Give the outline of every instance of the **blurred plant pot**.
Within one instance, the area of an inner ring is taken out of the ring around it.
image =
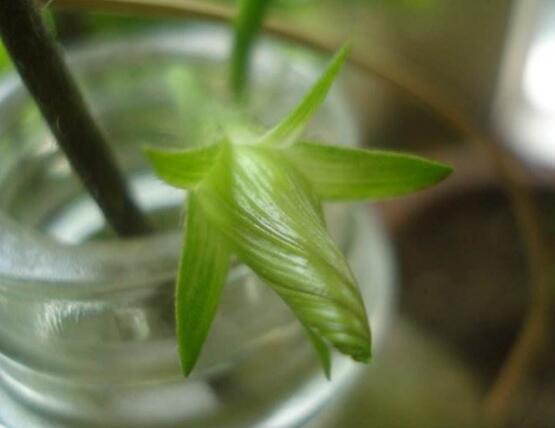
[[[488,159],[488,154],[482,150],[461,145],[445,148],[436,148],[431,157],[439,158],[454,166],[457,172],[449,181],[420,195],[390,202],[380,207],[393,238],[402,270],[400,274],[402,286],[399,291],[401,312],[446,344],[468,365],[484,387],[491,383],[517,334],[527,307],[528,270],[525,252],[510,201]]]
[[[84,195],[16,76],[9,77],[0,86],[0,329],[0,420],[9,428],[34,427],[293,427],[313,417],[334,395],[344,393],[362,369],[345,358],[334,356],[333,381],[326,381],[308,341],[286,306],[244,266],[236,265],[229,276],[219,312],[197,369],[188,380],[181,378],[174,335],[173,284],[180,243],[179,210],[186,195],[168,187],[153,177],[141,154],[140,145],[184,144],[179,138],[183,126],[173,94],[164,77],[170,68],[181,67],[193,71],[217,98],[225,94],[228,32],[220,27],[190,26],[185,30],[76,46],[69,54],[70,61],[127,174],[140,204],[159,220],[160,233],[140,239],[118,240],[103,232],[103,221],[91,199]],[[343,248],[360,283],[370,315],[376,348],[385,332],[392,301],[392,267],[387,239],[379,222],[365,207],[332,207],[326,212],[332,232]],[[262,122],[273,123],[293,104],[317,75],[320,62],[308,52],[294,51],[274,42],[263,45],[254,57],[252,111]],[[327,141],[356,144],[358,135],[341,92],[336,88],[307,133]]]
[[[434,154],[454,165],[457,172],[452,179],[418,199],[399,200],[382,207],[396,246],[399,262],[402,267],[399,295],[401,314],[446,346],[468,369],[479,386],[481,396],[487,394],[517,339],[529,310],[530,290],[530,273],[521,233],[510,201],[483,151],[462,147],[438,150]],[[545,328],[550,338],[545,342],[545,349],[535,360],[534,365],[511,403],[510,426],[529,427],[552,427],[555,420],[555,412],[552,404],[555,393],[555,356],[552,344],[553,323]],[[555,195],[552,182],[531,175],[527,176],[516,175],[512,178],[516,186],[529,189],[536,199],[539,216],[537,220],[541,225],[548,251],[554,248]]]

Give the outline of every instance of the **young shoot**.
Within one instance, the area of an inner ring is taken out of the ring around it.
[[[195,366],[215,315],[233,254],[247,265],[285,301],[301,323],[319,356],[326,375],[330,376],[330,347],[361,362],[368,362],[371,356],[371,335],[365,308],[355,279],[344,257],[326,230],[321,208],[322,202],[363,200],[397,196],[429,186],[450,175],[451,167],[415,156],[389,152],[331,146],[302,140],[303,130],[325,98],[347,57],[349,47],[342,47],[331,61],[321,76],[291,113],[273,128],[245,141],[237,137],[242,133],[224,134],[219,140],[194,144],[191,150],[170,151],[148,148],[146,154],[158,175],[171,185],[188,190],[185,234],[176,287],[177,338],[182,369],[187,377]],[[260,129],[254,125],[250,131]]]

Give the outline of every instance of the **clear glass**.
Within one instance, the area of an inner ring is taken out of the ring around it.
[[[226,97],[229,33],[222,28],[197,25],[160,34],[91,43],[73,48],[67,56],[133,187],[140,204],[158,220],[160,233],[140,239],[118,240],[103,231],[103,221],[92,201],[84,194],[17,78],[12,76],[0,84],[0,420],[9,428],[90,427],[295,427],[315,418],[319,409],[354,382],[361,368],[343,356],[334,355],[333,381],[325,380],[315,355],[298,322],[278,297],[243,265],[233,266],[220,307],[199,364],[190,378],[184,380],[179,369],[174,331],[173,284],[181,237],[178,227],[185,194],[167,186],[153,176],[141,153],[140,145],[181,145],[182,119],[164,75],[175,66],[191,69],[217,97]],[[347,255],[360,284],[370,315],[376,347],[384,331],[391,306],[392,270],[387,241],[379,222],[366,206],[337,206],[328,207],[326,213],[332,232]],[[254,115],[263,122],[271,125],[287,111],[316,77],[322,63],[310,53],[274,42],[262,44],[255,56],[253,75],[254,95],[249,105]],[[326,141],[356,144],[357,132],[339,89],[335,88],[307,134]]]

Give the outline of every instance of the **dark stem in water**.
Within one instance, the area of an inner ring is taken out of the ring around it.
[[[131,197],[102,132],[93,119],[72,76],[69,71],[55,42],[46,29],[41,17],[32,0],[0,0],[0,31],[4,44],[28,89],[33,96],[59,145],[66,155],[74,170],[78,174],[84,185],[102,210],[108,222],[120,236],[128,237],[149,233],[152,228]]]

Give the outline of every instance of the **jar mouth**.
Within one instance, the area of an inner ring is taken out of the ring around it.
[[[74,296],[87,296],[108,291],[105,279],[110,279],[110,292],[120,289],[141,288],[162,281],[173,281],[181,243],[181,232],[176,230],[155,233],[148,236],[123,239],[106,239],[69,245],[59,241],[39,230],[21,224],[0,211],[0,287],[18,293],[28,293],[39,287],[42,295],[46,292],[60,293],[60,289]],[[149,34],[126,36],[100,43],[96,40],[76,44],[67,50],[67,58],[79,81],[84,70],[88,74],[105,72],[107,67],[128,66],[147,60],[154,63],[161,58],[173,58],[219,66],[227,60],[231,38],[229,28],[218,24],[192,24],[185,29],[181,28]],[[280,79],[305,82],[307,86],[318,74],[319,58],[308,53],[306,57],[295,55],[293,62],[285,45],[275,41],[264,40],[253,56],[253,79],[264,80],[277,73]],[[354,126],[345,101],[333,88],[324,107],[341,134],[338,140],[345,144],[354,144],[358,137],[353,134]],[[28,100],[21,82],[13,75],[0,82],[0,114]],[[75,287],[78,283],[84,287]],[[298,101],[292,98],[291,103]]]
[[[217,388],[218,421],[229,420],[249,410],[238,405],[235,392],[239,391],[244,403],[259,403],[260,397],[270,398],[266,408],[273,416],[264,426],[283,425],[283,416],[291,417],[291,409],[304,420],[330,399],[344,385],[359,373],[347,358],[334,363],[334,382],[314,377],[317,362],[299,322],[278,295],[244,265],[237,264],[229,273],[201,358],[190,380],[183,383],[176,346],[173,284],[183,235],[175,229],[139,238],[65,244],[31,226],[35,224],[17,210],[10,210],[3,184],[6,175],[0,155],[0,362],[3,374],[0,390],[26,412],[44,414],[66,421],[94,419],[94,426],[120,425],[117,418],[134,421],[124,426],[167,426],[168,416],[163,402],[171,403],[177,420],[187,417],[180,403],[190,405],[199,389]],[[156,71],[165,58],[204,72],[224,73],[231,32],[222,26],[192,26],[181,30],[80,45],[68,55],[74,69],[100,74],[122,63],[124,79],[144,60]],[[338,240],[361,287],[374,327],[373,341],[379,341],[391,307],[392,274],[387,241],[380,223],[361,207],[328,205],[330,233]],[[271,125],[294,105],[319,73],[321,63],[275,43],[265,42],[255,54],[252,84],[264,89],[271,85],[262,123]],[[354,146],[358,139],[353,119],[339,92],[335,88],[307,131],[308,138]],[[27,99],[20,83],[12,76],[9,91],[0,83],[0,117],[5,117],[11,96],[15,104]],[[131,103],[117,92],[116,106],[127,115],[128,111],[123,105],[135,104],[136,79],[128,87]],[[123,164],[131,180],[146,168],[143,162]],[[156,104],[156,91],[161,85],[154,83],[147,90],[147,102]],[[91,103],[97,115],[99,95],[89,91]],[[156,397],[161,406],[143,406],[147,397]],[[43,196],[40,179],[37,188],[30,186],[31,192]],[[110,138],[111,143],[121,148],[122,140]],[[0,121],[0,138],[5,124]],[[105,417],[106,423],[99,423],[99,416]],[[91,425],[77,422],[71,426]],[[228,83],[222,77],[220,87]]]

